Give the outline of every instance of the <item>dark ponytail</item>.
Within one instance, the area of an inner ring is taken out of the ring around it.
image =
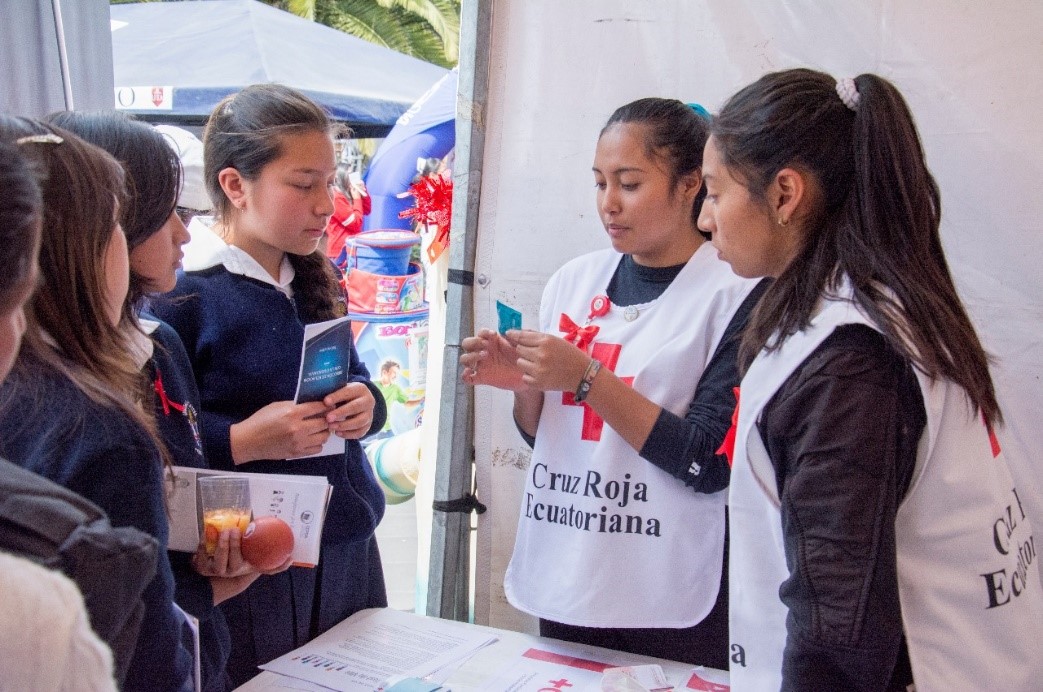
[[[763,200],[766,188],[777,172],[788,166],[808,173],[818,188],[806,225],[802,249],[769,289],[752,316],[739,355],[746,366],[761,349],[777,349],[786,338],[809,325],[820,295],[836,289],[844,276],[850,279],[858,305],[877,323],[891,344],[930,377],[949,379],[962,387],[990,424],[1002,419],[988,367],[989,361],[958,295],[943,252],[939,231],[941,207],[938,187],[926,164],[923,148],[907,103],[893,85],[876,75],[864,74],[853,80],[859,98],[853,109],[840,99],[834,77],[802,68],[769,74],[732,96],[710,127],[725,164],[741,175],[754,198]]]
[[[320,249],[308,255],[286,254],[296,273],[291,285],[298,311],[305,322],[314,322],[330,320],[347,314],[347,304],[343,289],[333,264],[323,251]]]

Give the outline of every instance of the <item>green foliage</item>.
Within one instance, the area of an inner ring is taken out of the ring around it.
[[[444,67],[453,67],[459,60],[459,21],[461,0],[262,0],[269,4],[366,40]]]
[[[443,43],[445,56],[454,63],[458,61],[459,54],[460,10],[460,0],[376,0],[382,7],[393,9],[400,9],[407,13],[421,18],[428,23]]]
[[[298,16],[314,21],[315,17],[315,0],[286,0],[284,9]],[[275,3],[268,3],[274,5]]]
[[[371,42],[444,67],[451,67],[459,61],[459,40],[461,0],[260,0],[267,4]],[[110,0],[110,4],[121,4],[153,0]]]

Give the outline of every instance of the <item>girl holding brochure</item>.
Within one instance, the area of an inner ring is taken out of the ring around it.
[[[320,564],[315,568],[293,568],[282,574],[262,577],[243,594],[222,604],[233,636],[228,670],[236,685],[256,675],[256,666],[298,647],[360,609],[387,605],[383,574],[373,531],[384,512],[384,498],[358,440],[383,426],[386,415],[383,400],[349,340],[347,349],[348,383],[319,401],[294,403],[306,325],[346,315],[346,302],[334,268],[318,247],[333,205],[329,187],[335,174],[333,126],[322,109],[297,91],[278,84],[254,85],[222,101],[213,112],[204,133],[204,178],[217,215],[209,219],[197,217],[188,229],[192,235],[172,299],[156,305],[155,312],[178,332],[187,350],[201,394],[201,442],[211,467],[254,472],[326,476],[333,488],[322,538]],[[344,441],[331,453],[320,453],[334,435]]]
[[[152,391],[152,404],[157,429],[175,465],[207,468],[198,431],[199,396],[187,354],[174,329],[144,312],[148,297],[172,290],[176,282],[175,272],[189,236],[175,209],[183,177],[180,159],[165,137],[152,127],[118,112],[64,112],[49,116],[49,121],[110,152],[123,166],[132,195],[120,212],[129,250],[130,279],[124,314],[127,332],[134,349],[134,355]],[[239,530],[222,530],[214,556],[207,556],[202,544],[195,555],[174,551],[169,553],[175,579],[175,601],[199,620],[202,687],[206,692],[222,692],[230,686],[224,669],[230,648],[230,638],[225,617],[215,605],[242,592],[261,574],[241,557]]]
[[[130,355],[131,345],[121,324],[129,280],[127,241],[119,223],[119,211],[127,202],[124,173],[113,157],[66,131],[28,119],[0,115],[0,139],[17,144],[47,176],[42,186],[44,215],[39,263],[41,283],[30,303],[22,348],[7,380],[0,389],[0,455],[82,495],[103,508],[115,526],[132,526],[154,536],[161,547],[156,574],[144,593],[143,619],[123,690],[183,690],[192,685],[193,656],[185,644],[186,622],[173,602],[174,583],[166,549],[168,529],[165,507],[162,444],[154,432],[154,423],[142,410],[143,393],[139,368]]]

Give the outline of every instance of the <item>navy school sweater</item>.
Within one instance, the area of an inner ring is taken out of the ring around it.
[[[235,467],[230,450],[230,428],[272,402],[293,400],[296,390],[305,322],[318,321],[299,314],[295,302],[271,284],[231,272],[219,264],[178,274],[177,288],[152,310],[178,332],[188,355],[200,394],[200,429],[205,457],[212,468],[252,472],[325,476],[333,487],[322,536],[322,556],[316,569],[294,568],[274,576],[262,577],[241,595],[221,604],[233,636],[228,671],[234,683],[241,684],[256,675],[256,666],[294,649],[361,608],[386,606],[382,572],[374,531],[384,512],[384,497],[358,440],[347,441],[345,453],[296,460],[274,459],[254,461]],[[381,429],[387,416],[384,402],[352,344],[348,380],[366,384],[376,401],[370,432]]]
[[[207,469],[199,428],[199,394],[188,357],[177,333],[168,325],[159,320],[159,325],[151,335],[154,345],[153,355],[146,367],[146,374],[152,384],[155,418],[159,434],[166,445],[174,465]],[[192,553],[169,551],[175,583],[175,601],[187,612],[199,619],[200,652],[203,692],[222,692],[232,687],[224,669],[232,645],[225,615],[213,604],[213,593],[209,578],[200,575],[191,564]],[[144,319],[155,319],[146,313]]]
[[[101,506],[114,526],[132,526],[154,536],[161,545],[156,574],[144,593],[145,615],[123,690],[159,691],[191,689],[193,661],[184,639],[186,624],[173,605],[174,582],[167,554],[168,526],[165,510],[163,469],[160,454],[147,433],[124,412],[102,406],[86,396],[71,380],[39,363],[30,363],[25,368],[17,368],[0,388],[0,455],[79,494]]]
[[[229,272],[221,265],[199,271],[179,273],[177,287],[152,309],[179,334],[190,359],[200,394],[200,426],[205,457],[212,468],[244,471],[325,476],[334,487],[323,533],[323,544],[363,541],[371,537],[384,512],[384,497],[358,440],[348,440],[345,454],[293,460],[258,460],[236,467],[231,456],[229,428],[272,402],[294,400],[305,327],[294,302],[270,284]],[[352,344],[349,381],[367,384],[376,401],[370,433],[381,428],[386,418],[386,405]]]

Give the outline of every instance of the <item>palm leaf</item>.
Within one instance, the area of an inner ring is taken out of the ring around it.
[[[380,6],[388,9],[396,7],[410,14],[418,16],[427,21],[443,41],[449,40],[458,41],[459,27],[459,4],[451,0],[376,0]]]
[[[318,0],[316,20],[345,32],[426,61],[448,67],[456,64],[458,51],[458,37],[454,34],[453,48],[454,56],[450,58],[444,41],[426,20],[395,5],[386,8],[381,6],[381,0]]]
[[[316,7],[318,0],[286,0],[284,9],[298,16],[315,21]]]
[[[370,42],[446,67],[455,65],[459,57],[459,24],[460,0],[263,0],[267,4],[313,20]]]

